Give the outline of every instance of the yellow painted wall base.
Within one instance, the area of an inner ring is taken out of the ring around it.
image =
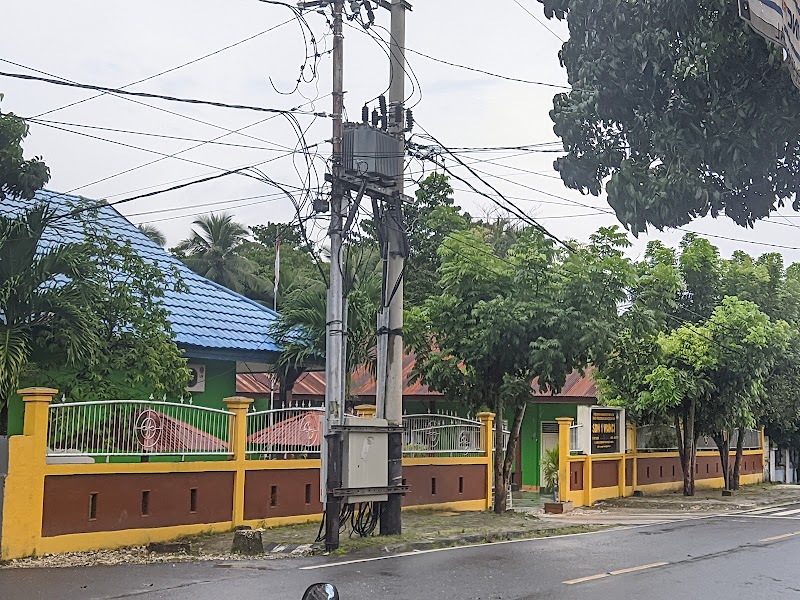
[[[467,500],[421,505],[409,506],[403,507],[403,511],[426,510],[437,510],[468,511],[481,511],[486,509],[486,503],[484,499],[479,499],[477,500]]]

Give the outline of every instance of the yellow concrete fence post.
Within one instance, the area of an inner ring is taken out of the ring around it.
[[[476,415],[481,423],[481,439],[483,443],[484,456],[486,459],[486,488],[485,509],[488,510],[492,508],[492,492],[494,475],[493,471],[494,465],[493,455],[494,445],[494,428],[495,414],[491,412],[481,412]]]
[[[234,478],[234,489],[232,523],[233,527],[244,524],[244,503],[246,468],[247,413],[254,400],[246,397],[231,397],[223,399],[229,411],[233,413],[232,419],[230,444],[234,462],[237,466]]]
[[[569,467],[570,445],[570,433],[573,422],[573,418],[567,417],[561,417],[556,419],[559,429],[559,463],[558,486],[558,500],[562,502],[568,501],[568,495],[570,484],[570,471]]]
[[[583,470],[583,482],[584,502],[584,506],[591,506],[593,503],[592,459],[592,455],[589,454],[584,457]]]
[[[638,469],[637,432],[637,425],[629,422],[627,435],[629,441],[628,445],[630,445],[633,464],[632,467],[632,481],[626,482],[635,492],[637,485]]]
[[[376,418],[376,413],[377,408],[375,405],[367,404],[363,404],[354,407],[356,412],[356,416],[363,418]]]
[[[35,387],[17,390],[24,403],[24,424],[23,435],[11,436],[9,440],[9,461],[6,481],[2,529],[2,547],[0,551],[0,559],[7,560],[31,555],[37,552],[37,546],[41,538],[49,413],[49,406],[58,389]]]

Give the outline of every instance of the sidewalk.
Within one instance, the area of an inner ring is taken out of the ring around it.
[[[694,497],[684,497],[680,491],[648,496],[611,499],[598,502],[590,507],[582,507],[562,515],[546,515],[535,509],[531,510],[532,514],[550,523],[593,525],[634,525],[726,514],[768,506],[800,502],[800,486],[780,484],[759,484],[743,487],[728,497],[723,497],[720,490],[698,490]]]

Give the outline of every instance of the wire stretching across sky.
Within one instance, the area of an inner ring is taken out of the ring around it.
[[[223,47],[216,50],[154,74],[122,86],[120,89],[125,89],[176,71],[207,59],[262,36],[294,21],[294,17],[260,32]],[[37,114],[37,118],[63,110],[70,107],[90,101],[108,94],[108,92],[104,92]]]
[[[144,98],[158,99],[172,102],[205,105],[230,109],[272,113],[273,114],[290,114],[311,115],[319,117],[328,117],[328,113],[322,112],[304,111],[293,109],[282,109],[249,105],[226,103],[204,99],[180,97],[144,92],[136,92],[103,86],[88,84],[18,73],[0,72],[0,76],[3,77],[47,83],[53,85],[100,91],[121,95]],[[6,62],[11,62],[4,59],[0,59]]]

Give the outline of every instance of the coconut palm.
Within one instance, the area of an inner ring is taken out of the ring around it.
[[[65,243],[57,245],[40,244],[43,233],[54,216],[54,211],[46,204],[39,204],[15,216],[0,216],[0,435],[7,430],[8,400],[16,388],[20,376],[36,352],[59,353],[67,363],[74,364],[90,359],[97,344],[95,318],[89,307],[97,289],[92,274],[91,253],[87,243]]]
[[[326,316],[327,291],[324,284],[317,282],[312,285],[292,290],[285,298],[281,312],[271,332],[282,351],[277,364],[277,373],[281,383],[280,403],[285,402],[287,392],[304,371],[324,364],[326,341]],[[347,273],[345,282],[350,291],[348,298],[346,364],[346,396],[350,393],[350,375],[357,367],[374,362],[376,341],[375,328],[377,314],[380,303],[381,280],[373,274],[362,279]]]
[[[160,246],[164,247],[166,244],[166,238],[162,231],[153,225],[149,224],[140,224],[137,228],[152,241]]]
[[[192,224],[196,226],[189,237],[172,250],[191,269],[204,277],[240,293],[250,290],[258,290],[266,285],[254,275],[256,265],[238,252],[247,241],[249,231],[246,227],[234,221],[232,214],[212,214],[197,218]]]

